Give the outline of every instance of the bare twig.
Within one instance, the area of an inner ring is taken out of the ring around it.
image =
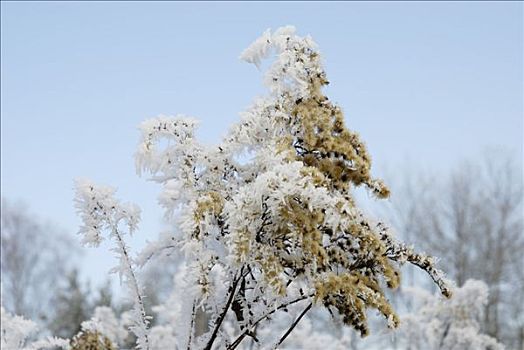
[[[235,350],[245,337],[247,335],[249,335],[251,329],[256,326],[262,321],[266,319],[271,315],[277,311],[286,308],[291,305],[304,300],[313,296],[312,294],[310,295],[304,295],[289,302],[282,304],[261,316],[253,323],[251,327],[245,329],[235,340],[234,342],[227,347],[227,350]]]
[[[193,331],[195,321],[196,305],[196,299],[193,303],[191,319],[189,335],[188,340],[187,350],[191,350],[191,346]]]
[[[282,336],[278,342],[274,347],[274,349],[277,349],[293,330],[297,325],[300,321],[311,308],[312,307],[312,303],[309,303],[308,305],[299,316],[291,325],[284,335]]]
[[[204,349],[207,350],[211,350],[213,344],[217,336],[218,332],[235,296],[237,287],[239,282],[244,277],[244,267],[242,267],[239,273],[239,277],[235,276],[233,282],[230,286],[228,292],[228,297],[226,302],[221,313],[215,321],[214,324],[214,328],[211,336]]]

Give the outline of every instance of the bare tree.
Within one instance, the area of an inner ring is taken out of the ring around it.
[[[52,311],[51,303],[58,287],[65,281],[66,271],[70,270],[69,257],[75,250],[71,239],[50,226],[42,223],[22,205],[15,205],[2,198],[1,223],[1,262],[2,284],[2,304],[9,311],[36,320],[49,321]]]
[[[411,236],[404,238],[430,251],[439,257],[444,268],[460,286],[469,278],[484,280],[490,288],[490,296],[485,308],[482,323],[485,332],[513,347],[517,348],[518,342],[522,342],[523,318],[511,317],[521,306],[524,295],[522,268],[524,264],[524,243],[522,206],[523,202],[523,190],[522,163],[506,151],[488,150],[479,162],[466,161],[447,177],[431,178],[422,176],[416,181],[403,180],[399,187],[410,191],[398,191],[404,195],[393,199],[393,215],[399,232],[407,232]]]

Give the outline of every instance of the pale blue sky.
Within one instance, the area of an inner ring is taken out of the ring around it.
[[[156,206],[157,187],[136,176],[132,157],[138,138],[137,126],[143,119],[161,114],[189,114],[202,120],[200,135],[206,142],[216,141],[256,95],[264,93],[260,74],[255,67],[239,61],[239,53],[266,29],[293,23],[301,34],[311,34],[320,47],[331,83],[326,93],[345,110],[349,127],[360,132],[367,143],[378,169],[400,167],[407,156],[417,165],[439,172],[448,170],[464,157],[478,155],[485,146],[506,146],[522,156],[523,119],[523,5],[519,2],[360,3],[356,2],[223,3],[113,2],[2,2],[1,103],[1,177],[2,195],[9,199],[25,201],[40,217],[52,220],[74,235],[79,223],[72,205],[72,184],[75,177],[89,177],[96,181],[117,186],[121,198],[139,203],[143,208],[143,229],[135,238],[134,247],[139,247],[145,239],[154,239],[160,226],[161,213]],[[88,252],[84,259],[85,275],[99,282],[114,262],[106,250]]]

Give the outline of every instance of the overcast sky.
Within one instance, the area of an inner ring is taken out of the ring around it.
[[[139,203],[143,209],[143,228],[134,239],[133,247],[137,249],[148,239],[154,239],[161,225],[161,212],[156,205],[157,186],[135,175],[133,153],[138,141],[137,126],[143,119],[161,114],[188,114],[202,120],[199,136],[208,143],[217,141],[256,95],[265,93],[260,72],[253,66],[237,60],[240,52],[266,29],[291,24],[296,26],[300,34],[311,34],[320,47],[331,84],[327,90],[327,95],[344,109],[349,128],[359,131],[368,145],[379,176],[382,168],[398,169],[408,156],[413,164],[437,172],[447,171],[465,157],[477,157],[486,146],[501,146],[514,150],[522,160],[523,116],[523,7],[522,2],[441,2],[425,3],[291,2],[287,3],[103,2],[1,2],[1,185],[2,195],[10,200],[26,202],[34,214],[54,222],[74,236],[79,224],[72,203],[74,177],[85,177],[118,187],[121,198]],[[105,249],[89,251],[83,258],[85,276],[99,283],[114,262],[110,254]]]

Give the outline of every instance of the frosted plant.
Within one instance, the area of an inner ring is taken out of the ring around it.
[[[136,230],[140,217],[140,209],[135,205],[121,203],[113,197],[115,190],[109,187],[95,185],[86,180],[82,181],[78,180],[76,184],[76,192],[75,203],[83,222],[80,232],[83,236],[82,242],[86,245],[98,246],[103,239],[104,231],[108,232],[108,236],[115,241],[116,247],[112,249],[117,255],[119,263],[111,272],[118,273],[121,282],[125,284],[129,292],[129,298],[134,304],[132,322],[130,329],[137,337],[137,348],[142,349],[149,349],[148,330],[149,318],[145,312],[141,288],[138,283],[134,268],[134,261],[123,238],[125,232],[131,235]]]
[[[399,339],[406,344],[407,348],[416,349],[426,349],[431,350],[436,349],[461,350],[465,349],[488,350],[503,350],[504,346],[495,339],[481,332],[478,318],[482,315],[482,311],[488,300],[488,287],[484,282],[476,280],[467,280],[463,286],[455,289],[454,298],[450,300],[443,300],[423,290],[415,288],[408,289],[408,293],[414,295],[415,306],[415,312],[403,316],[403,324],[399,330]]]
[[[390,192],[383,182],[370,176],[371,158],[358,134],[346,128],[342,111],[323,94],[322,87],[329,84],[316,46],[311,38],[297,36],[293,27],[287,26],[273,32],[267,31],[241,54],[241,58],[258,66],[262,60],[271,57],[273,61],[264,76],[270,95],[255,100],[251,107],[242,113],[240,122],[232,126],[221,143],[212,147],[201,145],[195,138],[196,120],[185,116],[160,116],[146,121],[140,126],[142,137],[135,157],[138,174],[149,173],[162,188],[158,201],[173,224],[172,232],[149,244],[136,260],[132,260],[123,244],[119,224],[127,224],[131,232],[137,222],[136,210],[122,206],[113,199],[111,190],[89,184],[78,184],[77,202],[84,224],[81,231],[87,244],[98,245],[106,229],[117,242],[122,264],[120,269],[136,299],[135,330],[142,348],[147,348],[147,322],[134,272],[135,261],[140,266],[161,253],[183,252],[184,260],[172,297],[162,306],[164,325],[156,331],[165,338],[174,337],[173,347],[189,349],[234,349],[243,347],[247,338],[260,347],[280,347],[306,314],[313,309],[325,307],[335,320],[360,331],[363,336],[368,334],[367,309],[376,309],[383,315],[389,327],[398,327],[399,319],[384,294],[384,288],[396,288],[399,284],[399,266],[405,263],[414,264],[427,272],[446,297],[451,295],[450,288],[430,257],[418,253],[396,240],[384,224],[373,222],[364,216],[353,200],[352,189],[362,185],[378,198],[387,198]],[[258,342],[257,331],[280,313],[286,313],[291,307],[300,309],[293,322],[273,332],[274,339],[265,344]]]
[[[12,315],[7,312],[2,306],[1,309],[1,320],[0,324],[1,330],[1,342],[2,348],[19,349],[23,348],[26,340],[29,336],[32,333],[36,330],[37,326],[33,321],[27,320],[20,316]]]
[[[33,341],[28,341],[37,330],[37,325],[33,321],[27,320],[20,316],[9,314],[2,306],[0,309],[1,314],[0,325],[0,349],[19,350],[29,350],[50,349],[54,349],[58,348],[67,350],[69,347],[69,341],[60,338],[52,337],[48,337],[44,339]]]

